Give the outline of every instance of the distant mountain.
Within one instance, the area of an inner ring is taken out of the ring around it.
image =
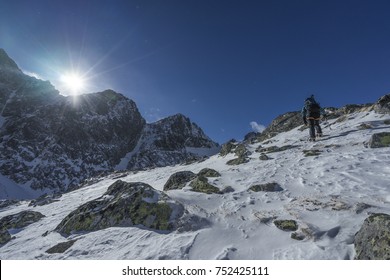
[[[4,50],[0,49],[0,173],[26,189],[30,187],[41,192],[64,192],[69,188],[73,188],[87,178],[118,169],[136,169],[177,164],[189,161],[202,159],[204,154],[218,153],[219,145],[206,136],[198,126],[182,115],[177,115],[149,125],[139,112],[135,102],[112,90],[77,96],[63,96],[47,81],[43,81],[24,74]],[[197,153],[201,150],[206,153]]]

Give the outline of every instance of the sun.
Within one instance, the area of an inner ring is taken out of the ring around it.
[[[61,81],[66,89],[69,90],[70,94],[75,95],[80,94],[83,89],[85,89],[86,85],[86,82],[82,75],[81,75],[77,73],[69,73],[62,75],[61,80]]]

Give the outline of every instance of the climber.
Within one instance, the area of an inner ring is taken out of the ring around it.
[[[314,95],[312,95],[308,98],[306,98],[304,105],[301,112],[303,119],[304,124],[307,126],[309,121],[310,128],[309,133],[310,136],[309,141],[315,141],[316,137],[322,137],[322,130],[319,123],[321,118],[325,116],[324,111],[321,107],[319,103],[314,99]]]

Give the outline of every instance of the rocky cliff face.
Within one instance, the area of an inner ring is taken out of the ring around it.
[[[208,156],[219,152],[219,145],[206,136],[200,127],[193,123],[186,117],[180,114],[178,114],[151,124],[147,124],[142,134],[139,144],[132,157],[127,164],[127,168],[132,170],[143,169],[149,167],[157,167],[166,166],[168,162],[174,164],[193,161],[201,159],[205,156]]]
[[[62,192],[78,184],[85,179],[117,168],[121,162],[126,162],[131,169],[177,164],[200,156],[188,152],[184,147],[204,148],[208,149],[219,146],[210,140],[198,127],[183,116],[179,117],[175,116],[152,124],[147,124],[133,101],[122,95],[111,90],[77,96],[63,96],[48,82],[25,75],[5,52],[0,49],[0,172],[17,183],[31,188]]]

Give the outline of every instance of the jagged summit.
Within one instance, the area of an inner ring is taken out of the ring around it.
[[[21,71],[15,62],[15,61],[10,58],[4,49],[0,48],[0,70],[10,70],[17,71],[21,72]]]

